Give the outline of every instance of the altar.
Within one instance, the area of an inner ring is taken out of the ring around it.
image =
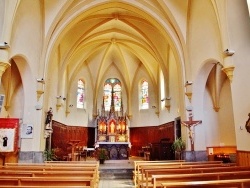
[[[108,151],[109,159],[114,160],[121,160],[128,159],[129,157],[129,152],[131,145],[131,143],[129,142],[98,142],[95,144],[95,148],[103,148],[107,150]]]
[[[95,148],[103,148],[108,151],[109,159],[114,160],[129,159],[129,152],[131,147],[131,143],[129,141],[129,134],[127,122],[127,115],[123,111],[123,104],[119,92],[113,90],[120,85],[115,82],[109,82],[110,88],[110,94],[104,97],[101,113],[100,114],[98,110],[97,121],[97,137],[96,141]],[[110,103],[110,109],[105,109],[105,100],[108,100]],[[115,103],[117,107],[119,108],[115,108]]]

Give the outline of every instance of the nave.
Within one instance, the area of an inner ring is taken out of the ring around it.
[[[132,157],[127,160],[106,160],[103,165],[93,157],[90,157],[82,161],[46,161],[43,163],[6,163],[0,167],[0,188],[18,187],[21,188],[83,188],[161,188],[180,187],[187,188],[194,187],[206,188],[204,187],[223,188],[227,187],[234,188],[250,188],[250,166],[239,166],[235,163],[231,162],[217,161],[187,161],[183,160],[153,161],[149,161],[144,158]]]

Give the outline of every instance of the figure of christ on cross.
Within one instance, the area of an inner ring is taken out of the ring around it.
[[[201,120],[193,121],[193,119],[192,110],[189,110],[189,121],[182,121],[181,123],[188,128],[189,133],[189,137],[191,145],[191,151],[194,151],[194,127],[202,122]]]

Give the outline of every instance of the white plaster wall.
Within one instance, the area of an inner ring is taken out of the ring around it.
[[[23,140],[21,150],[39,150],[43,135],[41,129],[43,127],[45,113],[51,105],[54,111],[54,119],[66,124],[84,126],[90,125],[95,126],[92,122],[94,88],[91,82],[95,83],[97,73],[91,77],[86,69],[81,70],[74,79],[73,83],[77,81],[78,77],[84,77],[86,79],[87,87],[86,91],[90,98],[87,103],[87,107],[85,111],[80,111],[76,109],[72,109],[70,114],[66,118],[65,113],[65,105],[56,111],[55,107],[57,102],[55,97],[60,92],[65,93],[70,92],[70,102],[74,101],[74,92],[76,92],[76,86],[72,84],[69,92],[57,86],[58,82],[65,74],[61,73],[58,64],[60,60],[58,57],[59,52],[55,53],[55,62],[49,64],[54,67],[48,69],[48,79],[45,86],[45,94],[48,98],[42,98],[37,102],[36,97],[37,84],[35,80],[38,76],[39,69],[48,62],[41,62],[42,36],[42,14],[40,11],[39,1],[22,0],[18,9],[13,26],[12,40],[10,52],[10,57],[20,54],[26,58],[25,60],[28,65],[29,72],[21,73],[22,78],[29,80],[23,88],[25,101],[24,108],[24,121],[32,123],[37,126],[35,130],[35,138]],[[250,61],[249,50],[250,52],[250,38],[249,17],[244,1],[227,1],[229,6],[227,10],[235,12],[232,14],[228,13],[230,45],[236,52],[231,61],[236,67],[234,72],[235,76],[231,84],[232,98],[233,102],[231,105],[233,113],[227,109],[222,107],[227,104],[230,104],[230,90],[229,83],[223,87],[222,94],[223,100],[221,100],[222,108],[219,115],[213,111],[212,103],[209,94],[203,86],[195,83],[193,98],[191,103],[194,107],[195,119],[202,119],[203,123],[195,128],[196,133],[195,146],[196,150],[204,150],[207,145],[217,145],[221,143],[234,144],[233,132],[229,134],[224,134],[222,130],[227,129],[232,130],[233,118],[235,121],[235,128],[237,145],[239,150],[249,150],[248,141],[250,141],[249,132],[239,130],[239,126],[244,126],[247,119],[250,107],[250,103],[247,98],[242,96],[249,96],[250,92],[250,88],[247,84],[247,80],[249,80],[250,66],[248,66]],[[205,60],[213,58],[223,63],[222,52],[223,51],[218,24],[211,2],[207,0],[201,1],[192,1],[191,11],[187,34],[188,41],[187,45],[190,56],[186,60],[185,66],[189,67],[191,71],[187,73],[194,81],[200,80],[201,68]],[[170,113],[166,109],[160,110],[160,116],[158,117],[154,109],[140,111],[138,101],[138,84],[141,79],[146,78],[149,82],[150,90],[150,106],[154,105],[157,101],[158,91],[151,90],[152,86],[149,76],[144,69],[140,69],[137,73],[135,79],[131,77],[130,80],[133,86],[132,101],[132,112],[133,118],[129,124],[134,127],[158,125],[165,122],[171,121],[178,116],[180,111],[185,111],[185,106],[190,104],[187,99],[185,104],[181,103],[182,99],[186,98],[178,86],[181,76],[177,70],[175,60],[171,58],[170,86],[171,104]],[[50,19],[45,23],[47,32],[52,19],[57,13],[52,11],[52,7],[56,5],[59,1],[55,2],[45,1],[47,12],[46,18]],[[114,77],[121,78],[121,76],[113,66],[105,75],[102,79],[103,83],[107,77]],[[98,91],[98,97],[97,108],[101,108],[102,100],[102,86]],[[35,104],[44,100],[44,107],[42,111],[36,111],[34,108]],[[229,125],[224,117],[234,114]],[[94,67],[98,64],[91,64],[90,69],[97,71]],[[15,114],[19,112],[21,107],[17,107]],[[126,111],[127,100],[124,104],[124,110]],[[178,19],[183,21],[180,14]],[[183,27],[181,31],[186,31]]]
[[[231,90],[231,84],[229,80],[226,80],[223,85],[220,96],[220,109],[218,113],[219,118],[219,122],[220,136],[220,143],[221,145],[234,146],[236,145],[236,141],[235,130],[238,127],[234,127],[234,123],[233,108]]]
[[[237,150],[244,150],[249,151],[250,149],[249,145],[250,141],[250,135],[245,129],[241,131],[239,128],[240,126],[244,127],[246,122],[248,118],[248,114],[250,111],[250,101],[247,99],[250,94],[250,88],[248,83],[250,72],[250,36],[250,23],[248,11],[245,1],[241,1],[237,2],[233,1],[229,1],[227,9],[228,19],[228,28],[230,40],[230,48],[234,49],[237,52],[231,58],[232,62],[235,66],[234,75],[235,75],[231,84],[232,90],[233,106],[233,110],[235,123],[235,127],[237,146]],[[230,14],[233,10],[234,14]]]
[[[41,19],[39,1],[34,1],[24,0],[21,1],[17,10],[13,24],[13,28],[11,38],[11,48],[9,51],[10,57],[15,59],[21,75],[22,81],[24,82],[23,93],[24,93],[23,97],[19,96],[24,102],[24,107],[17,104],[13,104],[14,111],[13,114],[18,114],[21,110],[23,113],[23,123],[30,123],[34,125],[34,139],[22,139],[21,144],[21,151],[39,151],[42,137],[41,128],[41,111],[36,111],[35,106],[38,102],[36,93],[37,87],[36,79],[38,76],[37,71],[38,73],[42,44],[41,36],[42,34],[41,23]]]

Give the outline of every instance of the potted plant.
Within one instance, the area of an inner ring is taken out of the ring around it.
[[[176,159],[181,160],[182,158],[182,153],[186,148],[186,143],[184,139],[183,141],[181,137],[180,137],[176,139],[172,145],[173,150],[174,150],[176,155]]]
[[[44,154],[44,160],[47,161],[56,161],[57,159],[57,155],[56,157],[55,150],[53,149],[49,150],[45,150],[43,154]]]
[[[110,157],[108,157],[108,153],[107,149],[103,148],[97,148],[94,153],[94,157],[101,162],[99,163],[102,164],[103,164],[105,160],[106,160]]]

